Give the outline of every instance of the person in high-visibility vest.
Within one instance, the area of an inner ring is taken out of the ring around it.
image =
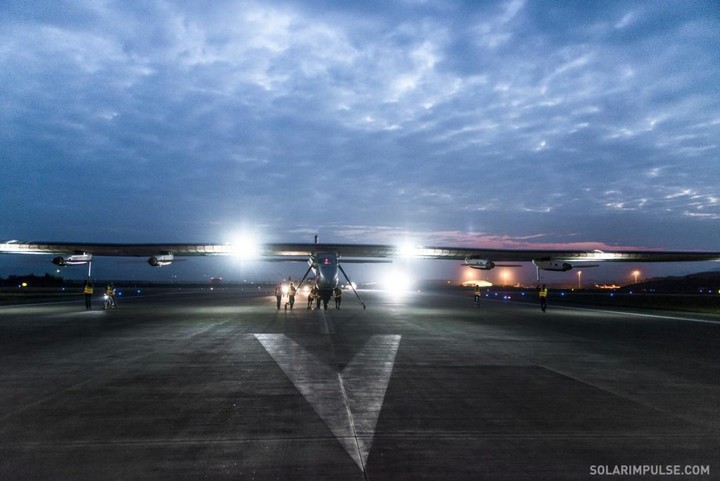
[[[542,311],[545,312],[547,307],[547,302],[548,290],[545,284],[544,285],[543,283],[542,288],[538,288],[539,293],[540,305]]]
[[[86,310],[90,310],[91,308],[91,301],[94,290],[93,285],[91,281],[87,280],[85,283],[83,290],[84,295],[85,299],[85,304]]]
[[[288,300],[290,308],[291,309],[293,308],[295,300],[296,290],[295,285],[291,282],[290,281],[288,292]]]
[[[111,302],[113,308],[117,308],[116,291],[113,282],[110,282],[106,287],[105,293],[109,298]]]
[[[313,286],[308,294],[308,298],[307,307],[308,310],[312,309],[312,305],[315,300],[317,299],[318,295],[318,290],[316,286]]]
[[[279,285],[276,285],[274,294],[276,298],[276,305],[278,310],[280,309],[282,296],[282,286],[278,284]]]
[[[342,298],[342,289],[339,287],[335,287],[333,291],[334,295],[335,305],[336,309],[340,309]]]

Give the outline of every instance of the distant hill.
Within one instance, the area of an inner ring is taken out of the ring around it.
[[[618,292],[646,292],[688,294],[716,294],[720,293],[720,271],[710,271],[681,276],[650,279],[640,283],[628,285],[621,288]]]
[[[0,278],[0,286],[5,287],[17,287],[21,286],[44,287],[57,287],[62,286],[66,283],[63,278],[54,276],[47,273],[43,276],[37,276],[33,274],[23,275],[19,276],[15,275],[11,275],[6,279]]]

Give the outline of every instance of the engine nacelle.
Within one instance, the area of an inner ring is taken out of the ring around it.
[[[61,256],[57,256],[52,259],[52,263],[59,266],[82,265],[89,263],[92,259],[92,254],[83,253],[81,254],[74,254],[65,258]]]
[[[174,259],[174,254],[163,254],[156,256],[152,256],[148,258],[148,264],[153,267],[159,267],[163,266],[170,265]]]
[[[553,260],[546,260],[540,261],[534,260],[533,263],[540,269],[550,271],[562,271],[562,272],[571,270],[573,267],[572,265],[566,262]]]
[[[490,270],[496,267],[495,262],[485,259],[469,258],[465,258],[465,266],[475,269],[486,270]]]

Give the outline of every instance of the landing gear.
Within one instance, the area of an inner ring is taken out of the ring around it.
[[[352,290],[355,294],[359,301],[363,307],[363,310],[367,309],[365,304],[360,297],[351,281],[340,264],[338,264],[338,267],[344,276]],[[327,308],[327,301],[325,307]]]

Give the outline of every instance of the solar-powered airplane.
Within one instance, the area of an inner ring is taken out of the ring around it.
[[[178,257],[201,256],[239,256],[256,258],[267,261],[301,261],[309,263],[309,267],[301,284],[312,270],[322,300],[326,304],[332,298],[333,290],[340,284],[340,273],[352,285],[341,263],[390,262],[394,259],[407,258],[459,260],[470,268],[486,270],[509,265],[502,262],[532,262],[539,270],[562,271],[593,266],[600,262],[681,262],[720,261],[720,252],[696,251],[626,250],[612,250],[489,249],[469,247],[402,247],[394,245],[370,244],[318,243],[316,237],[316,243],[267,243],[256,246],[248,246],[240,244],[114,244],[35,242],[8,241],[0,244],[0,254],[38,254],[53,255],[52,262],[58,266],[90,265],[94,256],[125,257],[146,257],[149,266],[158,267],[169,265]]]

